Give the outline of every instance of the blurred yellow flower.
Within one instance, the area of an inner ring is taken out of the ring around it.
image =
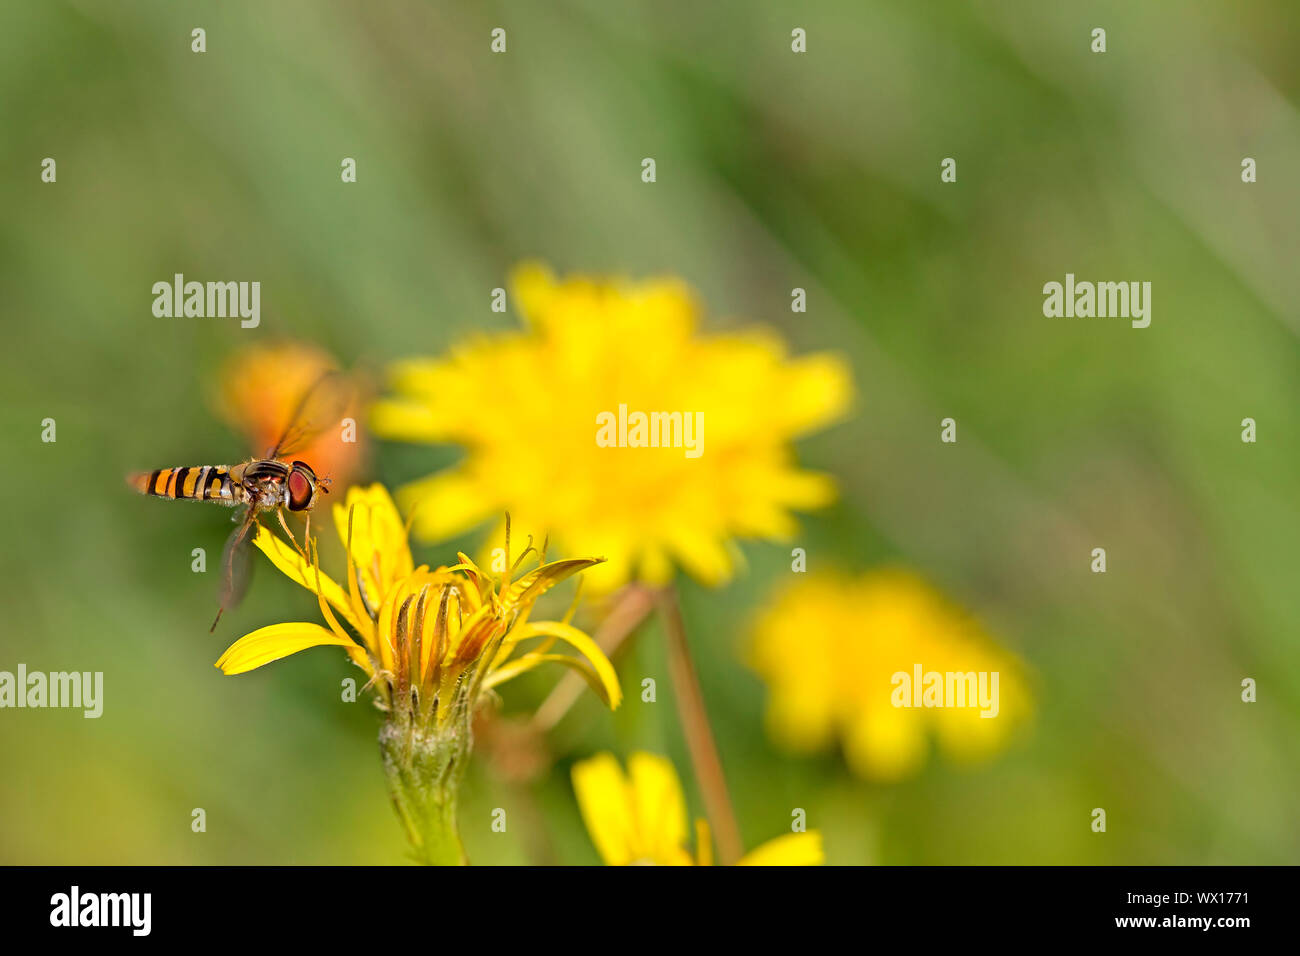
[[[787,538],[796,530],[792,510],[816,508],[834,498],[830,478],[797,468],[789,442],[840,417],[850,403],[850,375],[842,359],[826,353],[790,359],[779,336],[754,329],[706,336],[697,329],[700,309],[689,287],[674,279],[627,280],[580,277],[558,279],[542,265],[528,264],[513,272],[513,299],[527,321],[525,330],[483,335],[462,344],[445,357],[398,362],[390,371],[394,397],[373,406],[371,424],[379,436],[410,441],[461,444],[468,452],[460,464],[402,489],[398,497],[415,509],[414,530],[423,539],[441,540],[504,512],[575,553],[603,553],[608,562],[587,575],[588,585],[607,592],[630,580],[663,585],[677,565],[708,585],[724,582],[735,568],[737,537]],[[679,420],[663,419],[665,440],[698,423],[698,432],[668,447],[634,447],[658,435],[652,417],[648,439],[635,416],[681,412]]]
[[[849,767],[859,776],[894,782],[916,772],[924,764],[931,736],[950,758],[970,762],[997,753],[1032,714],[1033,705],[1024,669],[1015,657],[996,646],[974,620],[954,607],[916,574],[889,568],[853,578],[832,573],[808,574],[786,589],[759,616],[748,651],[751,664],[770,687],[765,722],[776,742],[795,752],[815,752],[841,738]]]
[[[557,583],[598,563],[599,559],[543,560],[512,582],[508,559],[503,581],[493,579],[462,554],[457,565],[435,569],[414,564],[403,522],[387,490],[379,485],[349,488],[345,505],[334,506],[334,520],[347,552],[346,587],[321,571],[312,546],[311,561],[259,524],[255,543],[285,575],[315,593],[327,627],[305,622],[270,625],[239,638],[216,663],[226,675],[243,673],[312,646],[341,646],[367,674],[388,717],[379,738],[394,802],[419,860],[429,863],[465,862],[455,827],[456,793],[469,756],[472,718],[482,693],[543,663],[558,663],[578,672],[612,710],[622,697],[614,667],[590,637],[565,620],[533,622],[528,619],[536,601]],[[551,652],[559,641],[571,645],[581,656]],[[524,652],[525,642],[541,641]]]
[[[603,861],[608,865],[707,865],[713,861],[709,830],[703,820],[697,821],[695,857],[687,850],[687,808],[680,781],[672,764],[664,757],[637,751],[630,756],[626,776],[613,754],[603,753],[575,764],[571,773],[583,820]],[[741,859],[736,865],[818,865],[824,862],[821,837],[817,831],[793,833],[768,841]]]

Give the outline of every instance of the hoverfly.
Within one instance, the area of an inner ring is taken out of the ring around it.
[[[209,501],[243,510],[232,518],[237,524],[223,547],[222,578],[219,609],[211,628],[213,632],[224,610],[237,604],[246,588],[251,555],[252,533],[262,512],[273,512],[295,549],[306,559],[306,553],[288,527],[283,512],[301,513],[306,517],[304,540],[310,539],[310,515],[322,493],[328,493],[329,477],[318,476],[306,461],[285,459],[309,445],[323,431],[340,423],[352,396],[346,380],[340,372],[326,372],[305,392],[276,443],[263,458],[252,458],[238,465],[181,466],[128,475],[128,484],[142,494],[164,498]]]

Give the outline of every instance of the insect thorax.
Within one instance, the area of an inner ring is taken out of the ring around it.
[[[290,470],[286,464],[274,459],[255,459],[233,468],[230,474],[244,500],[262,511],[288,505],[288,494],[286,480]]]

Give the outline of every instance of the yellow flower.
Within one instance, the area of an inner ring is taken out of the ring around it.
[[[678,280],[559,279],[539,264],[518,267],[513,276],[513,299],[527,320],[524,330],[485,335],[463,343],[444,358],[398,362],[390,372],[395,396],[374,405],[371,425],[382,438],[463,445],[467,454],[461,464],[401,489],[403,503],[420,504],[413,530],[423,539],[440,540],[504,512],[573,553],[600,553],[609,560],[586,577],[589,585],[607,592],[631,580],[664,585],[677,565],[708,585],[728,580],[737,561],[736,537],[788,538],[796,530],[792,510],[824,506],[835,493],[828,477],[797,468],[790,445],[792,438],[819,429],[845,412],[851,393],[849,372],[840,358],[824,353],[791,360],[777,335],[753,329],[706,336],[697,330],[699,307],[690,289]],[[626,447],[659,431],[637,429],[636,414],[682,413],[662,430],[669,447]],[[610,423],[623,415],[629,421],[625,443]],[[687,441],[686,425],[698,426]]]
[[[611,663],[589,637],[566,622],[528,622],[535,600],[560,581],[597,563],[598,559],[575,559],[546,563],[501,588],[462,554],[458,565],[436,569],[414,565],[404,525],[387,490],[381,485],[349,488],[345,505],[334,505],[334,521],[348,553],[346,589],[262,525],[254,542],[285,575],[317,594],[328,629],[312,622],[278,624],[256,630],[234,643],[216,663],[227,675],[239,674],[312,646],[340,645],[376,682],[386,703],[394,693],[416,689],[426,705],[451,706],[449,690],[472,669],[485,690],[544,663],[556,662],[578,670],[612,709],[621,701],[621,692]],[[586,658],[548,653],[559,640],[569,643]],[[541,638],[544,645],[511,658],[522,642]],[[351,636],[340,624],[340,617],[358,637]]]
[[[693,857],[687,848],[687,808],[679,779],[672,764],[665,757],[639,752],[630,756],[626,776],[613,755],[606,752],[575,764],[571,774],[583,819],[602,859],[608,865],[708,865],[713,859],[707,824],[697,820],[697,854]],[[792,833],[767,842],[741,859],[737,865],[818,865],[825,861],[819,832]]]
[[[618,706],[622,695],[612,665],[591,638],[565,620],[533,622],[528,618],[536,601],[556,583],[597,563],[600,559],[574,559],[543,563],[512,581],[509,570],[499,583],[460,554],[460,564],[435,570],[414,564],[404,525],[386,488],[349,488],[345,505],[335,505],[334,520],[347,551],[346,588],[260,525],[255,543],[285,575],[315,593],[327,627],[307,622],[278,624],[256,630],[235,642],[216,663],[225,674],[239,674],[313,646],[341,646],[368,675],[388,716],[379,738],[394,800],[419,858],[426,862],[463,862],[454,824],[455,795],[471,745],[470,721],[482,693],[543,663],[557,663],[576,670],[612,709]],[[573,646],[581,657],[552,652],[560,641]]]
[[[828,747],[839,736],[850,768],[861,777],[893,782],[916,772],[924,763],[931,735],[950,758],[970,762],[997,753],[1031,714],[1033,706],[1027,682],[1018,659],[994,645],[978,624],[911,572],[891,569],[870,572],[855,579],[831,573],[808,575],[789,587],[760,615],[749,650],[751,664],[767,683],[770,693],[765,719],[775,741],[796,752],[813,752]]]

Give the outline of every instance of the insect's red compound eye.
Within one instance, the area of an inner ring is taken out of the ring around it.
[[[311,481],[303,472],[296,469],[290,473],[288,479],[289,501],[289,510],[294,511],[300,511],[306,509],[311,503],[314,493],[314,489]]]

